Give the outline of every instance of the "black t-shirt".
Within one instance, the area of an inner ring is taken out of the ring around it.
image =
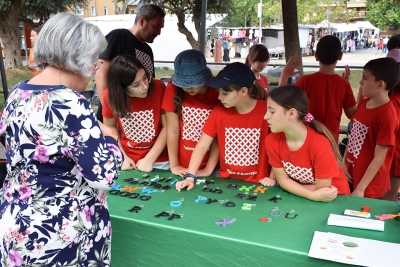
[[[117,29],[112,31],[106,35],[106,39],[108,43],[108,47],[104,52],[100,54],[99,58],[111,60],[120,55],[128,54],[134,56],[141,61],[143,65],[150,73],[154,78],[154,60],[153,53],[151,47],[147,43],[143,43],[138,40],[129,30],[125,29]]]

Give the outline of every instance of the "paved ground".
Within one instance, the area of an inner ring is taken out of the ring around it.
[[[351,67],[361,68],[370,60],[386,56],[385,54],[381,55],[382,54],[375,55],[377,49],[368,49],[366,48],[362,50],[357,50],[353,52],[343,54],[342,60],[338,62],[337,67],[339,69],[345,65],[349,65]],[[306,71],[316,71],[318,67],[318,62],[316,62],[314,56],[305,56],[302,58],[304,66],[309,66],[303,69]],[[272,59],[269,63],[267,67],[265,68],[264,73],[268,72],[268,69],[272,68],[276,65],[284,65],[286,61],[282,60],[278,60]],[[214,60],[212,57],[206,59],[209,64],[209,68],[213,70],[218,70],[222,69],[225,65],[214,65]],[[155,63],[156,67],[173,69],[173,63]],[[230,62],[243,62],[244,64],[245,59],[239,58],[233,58]],[[157,54],[155,53],[156,62],[157,60]]]

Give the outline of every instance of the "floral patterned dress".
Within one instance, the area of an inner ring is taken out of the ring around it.
[[[110,188],[117,178],[122,164],[123,157],[113,137],[104,137],[88,101],[80,94],[63,86],[46,86],[21,83],[9,94],[0,123],[0,134],[6,133],[7,176],[0,194],[0,267],[20,266],[110,266],[111,238],[111,229],[105,191]]]

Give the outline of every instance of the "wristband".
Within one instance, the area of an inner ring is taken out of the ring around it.
[[[189,177],[194,179],[195,182],[196,180],[196,176],[190,173],[186,173],[183,177],[184,181],[186,178],[190,178]]]

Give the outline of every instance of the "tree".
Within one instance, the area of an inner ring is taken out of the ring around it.
[[[400,29],[400,0],[369,0],[366,5],[367,15],[368,20],[374,25],[382,30],[389,26],[395,27],[396,29]]]
[[[114,13],[115,15],[124,14],[126,13],[126,11],[128,4],[131,1],[129,0],[113,0],[114,4],[114,11],[115,9]],[[121,2],[122,2],[121,8],[118,4],[119,3]]]
[[[143,0],[143,2],[148,3],[153,3],[161,7],[169,13],[176,15],[178,20],[177,27],[178,25],[178,31],[185,35],[187,40],[193,49],[199,49],[200,35],[201,25],[201,7],[202,1],[200,0]],[[207,13],[210,14],[212,13],[219,14],[230,12],[232,9],[232,0],[216,0],[212,1],[208,1],[207,9]],[[195,26],[197,34],[196,39],[192,32],[190,32],[184,24],[187,18],[186,17],[187,14],[192,14],[191,19]]]
[[[230,14],[225,18],[223,20],[226,24],[232,27],[242,27],[246,26],[249,27],[254,26],[257,21],[257,3],[259,3],[259,0],[233,0],[233,5],[235,12]]]
[[[47,21],[51,14],[53,14],[70,10],[74,10],[77,6],[82,8],[87,5],[87,0],[4,0],[0,2],[0,38],[6,51],[5,66],[6,69],[11,69],[20,68],[22,64],[20,49],[21,43],[21,34],[19,24],[21,22],[27,23],[28,26],[33,27],[35,26],[33,20],[38,19],[40,25]]]
[[[296,0],[283,0],[282,3],[282,12],[284,32],[284,37],[285,53],[286,61],[288,61],[290,57],[295,56],[301,56],[301,51],[299,37],[298,26],[297,9],[297,5]],[[299,67],[300,75],[303,75],[303,68],[302,61]]]

